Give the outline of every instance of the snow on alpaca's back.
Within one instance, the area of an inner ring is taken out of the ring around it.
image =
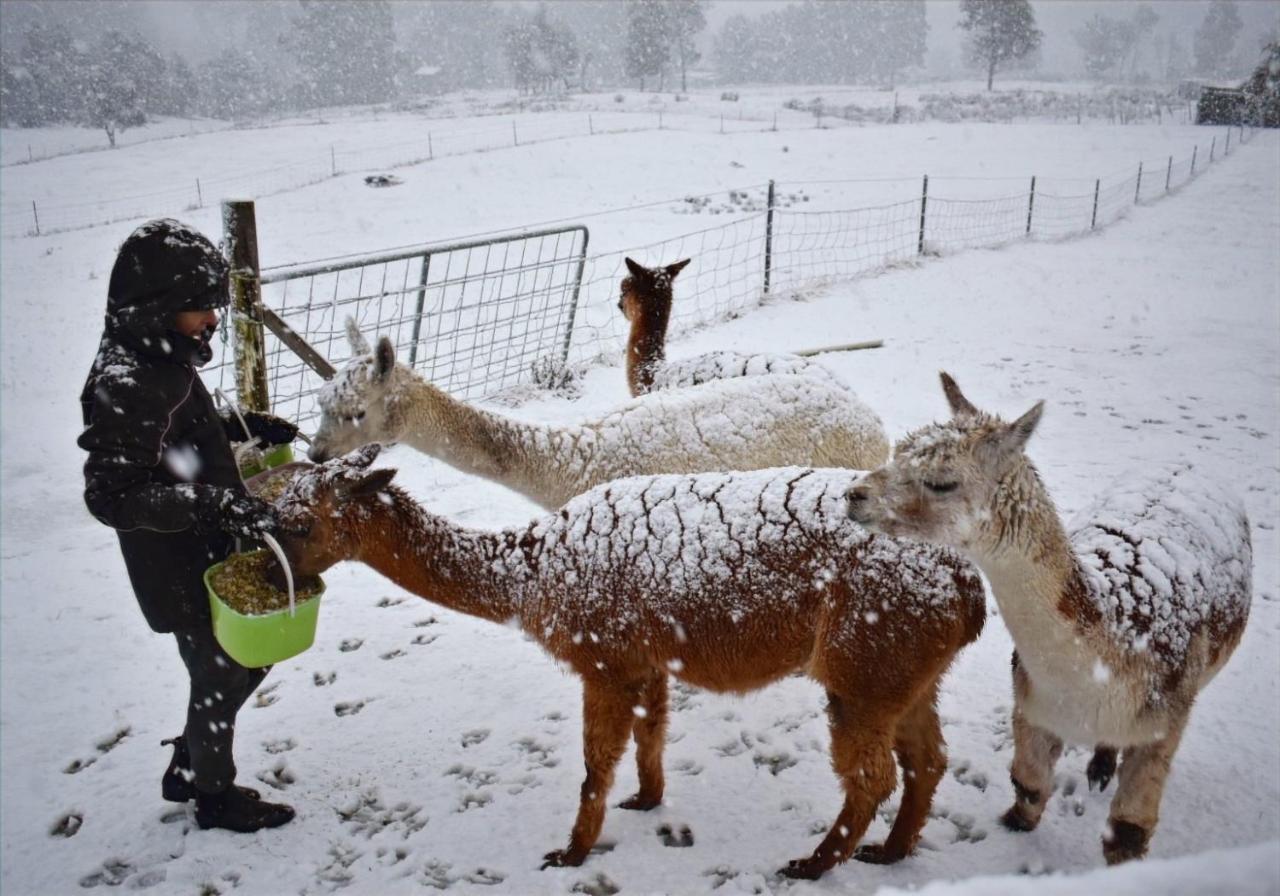
[[[768,608],[772,612],[813,612],[812,601],[830,581],[844,580],[858,592],[876,593],[858,585],[871,580],[900,583],[905,589],[892,608],[869,603],[857,617],[844,620],[841,625],[911,624],[910,619],[981,596],[981,588],[958,589],[956,574],[976,584],[977,572],[950,549],[874,536],[849,519],[844,494],[862,473],[853,470],[788,467],[746,472],[631,477],[608,482],[572,499],[557,513],[534,522],[526,532],[509,532],[508,550],[493,562],[530,594],[557,594],[557,617],[564,620],[590,615],[597,625],[588,635],[603,641],[625,639],[652,621],[670,625],[700,618],[704,625],[734,625]],[[644,583],[642,603],[617,604],[619,574]],[[796,555],[797,544],[806,546],[807,556]]]
[[[809,377],[848,390],[848,385],[826,366],[801,356],[777,353],[747,353],[723,349],[683,359],[666,360],[654,367],[652,390],[684,388],[726,379],[774,375],[796,375]]]
[[[1182,464],[1131,473],[1118,479],[1072,519],[1067,528],[1083,572],[1090,597],[1101,612],[1113,638],[1131,653],[1153,653],[1165,666],[1181,665],[1197,631],[1216,614],[1228,619],[1247,614],[1251,598],[1252,555],[1248,520],[1241,502],[1225,487]]]

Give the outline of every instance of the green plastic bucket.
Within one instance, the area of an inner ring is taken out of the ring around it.
[[[212,584],[212,577],[224,564],[219,563],[207,568],[203,577],[209,597],[215,638],[226,653],[244,667],[258,668],[286,660],[303,652],[313,644],[317,625],[320,600],[324,592],[324,583],[320,582],[320,592],[305,600],[297,602],[292,612],[286,608],[267,614],[249,616],[239,613],[218,596]]]
[[[282,444],[269,447],[261,453],[261,462],[257,458],[245,462],[240,468],[240,472],[243,479],[248,479],[264,471],[294,461],[294,454],[291,444]]]

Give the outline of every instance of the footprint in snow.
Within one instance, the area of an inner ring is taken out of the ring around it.
[[[284,738],[275,740],[263,741],[263,747],[268,754],[278,754],[292,750],[297,747],[297,742],[292,738]]]
[[[420,633],[411,640],[411,644],[422,646],[428,645],[434,642],[438,637],[438,635],[425,633]]]
[[[365,707],[365,700],[351,702],[340,702],[334,705],[334,711],[337,716],[342,717],[353,715],[358,713]]]
[[[259,772],[256,776],[258,780],[277,790],[284,791],[297,780],[283,759],[269,769]]]
[[[965,759],[956,764],[952,771],[952,775],[959,783],[975,788],[984,793],[989,783],[988,776],[983,772],[972,770],[970,763]]]
[[[384,660],[389,660],[404,656],[407,654],[404,650],[397,648],[380,655],[380,659]]]
[[[109,859],[103,863],[99,869],[81,878],[78,884],[83,888],[93,888],[103,885],[114,887],[119,886],[134,872],[135,868],[132,864],[120,859]]]
[[[112,751],[131,734],[131,726],[125,726],[118,729],[112,734],[97,742],[94,746],[99,755],[75,759],[62,769],[65,774],[76,774],[92,765],[102,756]]]
[[[376,607],[381,608],[386,608],[398,605],[404,602],[405,598],[401,597],[397,598],[387,597],[383,597],[377,602]]]
[[[572,893],[581,893],[590,896],[612,896],[620,892],[620,888],[602,872],[589,879],[575,883],[571,889]]]
[[[656,833],[665,847],[676,848],[687,848],[694,846],[694,839],[691,830],[688,825],[681,825],[677,831],[669,824],[663,824],[657,828]]]
[[[461,744],[464,749],[481,743],[488,738],[490,733],[489,729],[473,729],[462,733]]]
[[[331,685],[336,681],[337,673],[333,671],[327,673],[313,672],[313,682],[316,687],[321,687]]]
[[[364,644],[363,639],[357,638],[349,638],[341,641],[339,645],[339,650],[342,652],[349,652],[357,650]]]
[[[49,836],[56,837],[69,838],[77,834],[83,823],[84,817],[82,812],[74,811],[62,815],[50,829]]]

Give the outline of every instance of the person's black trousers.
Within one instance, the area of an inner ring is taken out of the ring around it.
[[[190,694],[184,735],[189,752],[195,787],[202,791],[214,794],[225,790],[235,781],[236,771],[232,750],[236,715],[243,704],[263,680],[271,667],[251,669],[242,666],[225,653],[217,642],[209,624],[194,628],[173,631],[179,651],[190,677]]]

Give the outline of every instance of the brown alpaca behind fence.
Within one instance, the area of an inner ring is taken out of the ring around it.
[[[780,353],[747,353],[725,350],[712,352],[673,361],[666,361],[665,348],[673,301],[673,280],[692,260],[686,259],[663,267],[645,268],[629,258],[624,258],[629,274],[621,281],[618,307],[630,324],[625,361],[629,392],[635,397],[657,390],[695,386],[714,381],[761,375],[800,375],[848,388],[832,371],[818,363],[796,355]]]
[[[903,799],[887,840],[857,851],[862,861],[893,862],[912,852],[947,761],[936,704],[940,678],[961,648],[978,637],[985,615],[983,588],[974,569],[947,550],[872,536],[849,521],[843,496],[860,474],[853,471],[787,468],[744,473],[634,477],[599,486],[522,530],[491,532],[464,529],[427,512],[390,484],[394,470],[369,468],[378,446],[371,446],[299,474],[279,502],[293,535],[281,539],[296,575],[316,575],[343,559],[363,562],[413,593],[460,612],[503,623],[513,622],[583,679],[585,778],[569,845],[546,854],[544,867],[582,864],[601,831],[608,791],[630,735],[635,739],[640,788],[622,807],[643,810],[660,805],[664,791],[662,759],[668,715],[667,675],[712,691],[744,694],[800,670],[826,688],[833,766],[846,792],[840,815],[812,854],[781,869],[788,877],[814,878],[849,857],[879,806],[895,788],[894,751],[903,770]]]

